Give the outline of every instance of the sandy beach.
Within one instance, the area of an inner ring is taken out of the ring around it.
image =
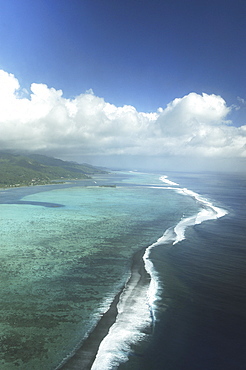
[[[114,323],[118,313],[117,306],[122,292],[127,288],[131,288],[131,297],[124,302],[125,307],[131,305],[131,301],[135,294],[137,295],[140,289],[149,285],[150,278],[144,267],[143,256],[145,248],[133,254],[131,270],[131,274],[126,284],[115,297],[109,309],[102,317],[94,329],[89,335],[82,345],[71,358],[68,359],[66,363],[58,367],[57,369],[70,370],[89,370],[94,362],[99,346],[104,337],[108,334],[109,329]]]

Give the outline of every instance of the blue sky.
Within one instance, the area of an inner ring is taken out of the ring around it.
[[[32,83],[43,84],[56,90],[62,89],[64,99],[74,99],[92,88],[95,96],[117,107],[127,105],[135,107],[138,112],[157,112],[159,107],[165,108],[177,98],[181,99],[191,93],[221,96],[230,110],[226,119],[231,121],[230,125],[240,127],[245,125],[246,75],[246,45],[246,2],[239,0],[215,0],[211,1],[183,0],[142,1],[138,0],[71,0],[21,0],[0,0],[1,11],[0,16],[0,69],[15,76],[19,80],[20,89],[25,89],[30,93]]]
[[[167,0],[163,1],[107,0],[72,0],[29,0],[10,0],[1,2],[0,38],[1,50],[0,64],[1,68],[15,74],[22,84],[28,87],[33,82],[41,82],[58,89],[62,89],[66,97],[73,96],[92,88],[96,95],[104,97],[108,102],[118,105],[129,104],[133,105],[139,110],[152,111],[178,97],[182,97],[190,92],[220,94],[229,104],[236,103],[237,95],[245,99],[246,71],[245,65],[246,57],[246,25],[245,21],[246,11],[246,2],[237,0],[189,1]]]

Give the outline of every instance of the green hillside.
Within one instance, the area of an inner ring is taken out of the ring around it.
[[[0,187],[22,186],[39,185],[52,183],[53,181],[58,180],[62,181],[74,179],[88,179],[90,175],[96,174],[107,173],[104,171],[99,168],[86,164],[79,164],[75,162],[69,162],[54,158],[36,154],[26,155],[0,151]]]

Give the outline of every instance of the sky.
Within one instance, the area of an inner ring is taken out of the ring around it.
[[[245,171],[246,145],[246,21],[246,0],[185,0],[25,0],[0,0],[0,148],[32,151],[64,159],[101,165],[132,169]]]

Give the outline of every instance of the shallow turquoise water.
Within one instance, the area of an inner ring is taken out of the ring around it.
[[[62,186],[37,188],[37,192],[28,188],[21,190],[21,204],[0,204],[0,238],[1,258],[0,281],[1,292],[0,317],[1,338],[0,369],[54,369],[83,339],[109,305],[116,293],[128,278],[131,261],[131,257],[136,250],[149,245],[159,238],[168,227],[175,225],[180,218],[196,212],[197,206],[191,198],[176,194],[173,190],[152,188],[146,185],[166,186],[159,180],[159,175],[133,174],[126,173],[97,177],[95,186],[81,186],[80,182]],[[5,191],[10,203],[13,193],[13,203],[16,203],[16,193]],[[117,187],[106,187],[107,184],[117,184]]]

